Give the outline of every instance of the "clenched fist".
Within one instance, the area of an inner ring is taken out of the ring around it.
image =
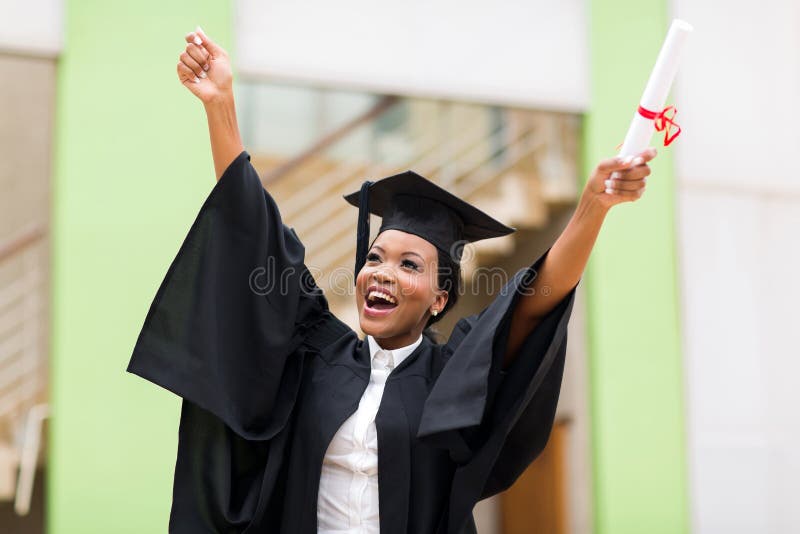
[[[232,70],[227,52],[213,41],[198,27],[195,31],[187,34],[185,38],[187,45],[184,52],[180,54],[180,60],[177,64],[177,72],[179,80],[196,96],[205,104],[230,94],[232,90]]]

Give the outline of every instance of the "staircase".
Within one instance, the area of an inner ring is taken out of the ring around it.
[[[372,107],[291,160],[284,161],[274,155],[254,153],[251,160],[264,178],[265,186],[277,200],[285,223],[294,228],[306,246],[306,264],[331,301],[351,293],[357,210],[342,199],[342,195],[356,191],[365,179],[373,180],[410,169],[434,181],[509,225],[522,229],[536,229],[548,224],[550,210],[574,204],[578,194],[578,139],[580,119],[575,115],[426,100],[385,97]],[[514,253],[515,235],[471,244],[472,250],[465,251],[465,274],[489,258]]]
[[[45,269],[47,251],[44,227],[31,227],[20,232],[0,245],[0,501],[14,500],[14,508],[18,515],[26,515],[30,508],[34,477],[41,452],[43,422],[48,417],[47,388],[47,296]]]

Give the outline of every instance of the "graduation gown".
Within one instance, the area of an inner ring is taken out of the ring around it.
[[[183,397],[169,531],[175,533],[255,533],[312,534],[317,532],[317,498],[323,457],[335,432],[356,409],[370,378],[369,345],[332,314],[304,264],[304,248],[295,232],[282,223],[279,211],[243,152],[233,161],[208,196],[152,302],[127,370]],[[531,266],[518,272],[484,311],[459,321],[445,345],[426,339],[389,375],[377,416],[380,529],[383,534],[460,534],[476,532],[471,512],[477,501],[507,489],[544,448],[553,423],[564,364],[567,326],[575,289],[529,334],[513,364],[504,371],[501,365],[518,290],[529,286],[547,252]]]

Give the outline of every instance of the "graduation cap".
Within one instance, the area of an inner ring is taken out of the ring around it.
[[[467,202],[454,195],[413,171],[407,171],[373,182],[365,180],[359,191],[344,196],[349,203],[359,208],[355,272],[356,276],[365,262],[369,243],[369,213],[383,217],[379,232],[395,229],[422,237],[458,263],[465,243],[507,235],[515,231]]]

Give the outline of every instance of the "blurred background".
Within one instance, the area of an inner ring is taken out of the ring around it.
[[[567,222],[590,170],[622,141],[671,19],[679,16],[695,26],[672,96],[683,132],[676,144],[660,149],[644,198],[612,209],[579,288],[557,421],[546,451],[509,492],[479,504],[475,512],[481,534],[800,533],[800,387],[800,336],[798,332],[800,184],[791,159],[797,150],[800,84],[800,4],[795,0],[561,0],[483,0],[197,1],[3,0],[0,4],[0,482],[0,532],[12,534],[156,533],[167,529],[180,407],[180,399],[124,371],[154,293],[215,180],[202,107],[176,80],[175,67],[185,34],[199,25],[233,54],[239,119],[246,147],[289,224],[295,227],[336,313],[353,322],[352,299],[333,294],[328,273],[352,266],[356,212],[339,198],[360,184],[411,167],[521,230],[469,250],[465,276],[482,266],[516,270],[546,250]],[[441,330],[485,305],[490,295],[464,297]]]

